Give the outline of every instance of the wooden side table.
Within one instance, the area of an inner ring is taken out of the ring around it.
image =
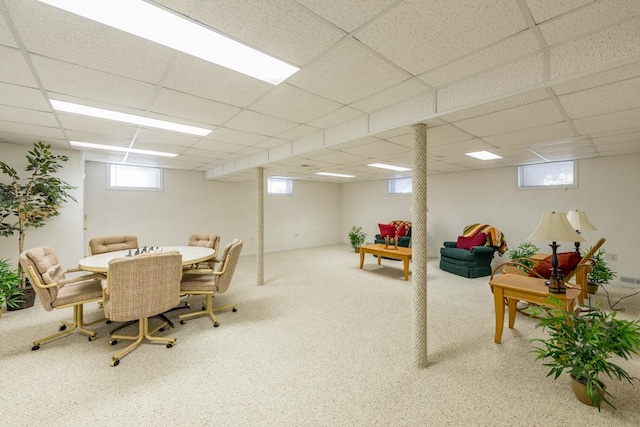
[[[516,312],[516,306],[518,301],[525,301],[536,304],[546,306],[552,306],[552,303],[547,299],[551,295],[555,296],[563,301],[565,308],[569,311],[573,311],[575,307],[575,302],[579,297],[581,293],[581,289],[568,288],[566,293],[550,293],[544,279],[514,274],[502,274],[491,279],[489,283],[494,296],[495,314],[496,318],[495,331],[495,343],[500,343],[503,330],[505,305],[503,300],[507,297],[509,314],[509,329],[514,327]]]

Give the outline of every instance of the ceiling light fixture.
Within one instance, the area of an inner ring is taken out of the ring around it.
[[[213,130],[164,121],[131,114],[98,108],[56,100],[50,99],[51,104],[55,110],[83,115],[117,121],[137,125],[162,129],[199,136],[206,136]]]
[[[465,155],[473,157],[482,160],[489,160],[498,159],[502,158],[502,157],[487,151],[479,151],[477,152],[465,153]]]
[[[412,170],[409,168],[398,166],[390,165],[379,163],[372,163],[374,164],[370,164],[367,166],[374,167],[384,169],[385,169],[402,172]]]
[[[280,83],[299,70],[299,68],[261,52],[169,11],[140,0],[39,0],[42,2],[174,49],[230,69],[275,85]]]
[[[354,178],[355,176],[353,175],[341,174],[325,172],[317,172],[316,175],[330,176],[333,177],[350,178]]]
[[[136,154],[151,155],[165,157],[176,157],[178,154],[161,152],[149,150],[137,149],[122,147],[91,143],[74,141],[70,141],[70,145],[77,147],[113,151],[129,153]]]

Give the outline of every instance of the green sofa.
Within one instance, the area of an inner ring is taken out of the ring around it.
[[[440,269],[463,277],[472,278],[487,276],[491,275],[491,263],[493,259],[496,248],[489,246],[475,246],[470,249],[465,249],[457,248],[457,242],[451,241],[445,241],[444,246],[440,250]]]

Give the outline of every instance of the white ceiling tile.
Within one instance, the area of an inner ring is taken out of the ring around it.
[[[252,111],[246,110],[240,113],[226,123],[225,126],[239,130],[269,136],[276,136],[288,130],[295,128],[298,124],[290,121],[266,115]]]
[[[516,2],[505,0],[479,0],[467,2],[408,0],[395,7],[358,33],[357,37],[370,47],[412,74],[416,75],[445,64],[485,46],[499,41],[526,29],[526,25]]]
[[[209,124],[217,125],[222,124],[241,111],[240,108],[213,101],[196,96],[164,88],[159,91],[157,98],[151,107],[151,111],[170,116],[183,118]]]
[[[50,107],[48,102],[39,89],[0,82],[0,104],[12,105],[16,107],[35,110],[46,111],[50,111]]]
[[[0,25],[0,45],[6,46],[14,48],[18,48],[18,46],[15,41],[15,40],[8,26],[6,25]]]
[[[247,148],[246,146],[235,143],[231,143],[220,141],[216,141],[204,139],[197,142],[193,147],[199,149],[227,153],[236,153],[241,151]]]
[[[638,154],[638,146],[640,145],[640,141],[630,141],[628,142],[621,142],[617,143],[607,144],[598,145],[596,148],[598,152],[607,154],[611,154],[615,153],[619,154],[623,154],[627,153],[632,154]]]
[[[280,58],[300,66],[306,64],[336,42],[342,38],[345,34],[337,28],[305,11],[293,1],[265,1],[253,0],[249,2],[239,2],[235,0],[217,0],[213,2],[202,2],[202,6],[196,16],[199,21],[256,48],[266,53]]]
[[[10,15],[28,51],[44,56],[54,57],[61,61],[73,63],[96,69],[153,83],[157,83],[161,76],[173,51],[168,48],[122,31],[117,31],[110,27],[48,5],[34,1],[13,1],[8,6]]]
[[[32,61],[45,89],[51,93],[56,93],[118,105],[141,109],[147,108],[155,91],[155,85],[128,78],[46,58],[38,55],[32,55]]]
[[[585,7],[559,17],[550,21],[543,23],[538,27],[549,45],[554,45],[606,27],[615,23],[640,14],[640,2],[636,1],[603,0],[599,2],[595,2]]]
[[[250,109],[258,112],[296,122],[302,123],[311,121],[339,109],[342,105],[285,83],[280,85],[271,91],[254,103],[250,105]],[[312,123],[311,126],[318,126]]]
[[[563,121],[563,117],[552,101],[547,100],[512,108],[509,110],[505,110],[456,122],[456,126],[465,131],[477,136],[486,136],[544,125],[557,122]]]
[[[305,125],[300,125],[292,129],[282,133],[278,135],[278,137],[287,140],[296,140],[307,136],[314,133],[319,132],[319,129],[317,128]]]
[[[0,120],[0,128],[8,130],[5,132],[0,130],[0,141],[11,143],[26,145],[31,145],[36,142],[40,141],[52,145],[52,147],[69,149],[69,143],[62,137],[61,133],[58,133],[56,138],[55,129],[51,131],[51,128],[39,128],[31,126],[17,125],[12,124],[11,126],[5,127],[3,123]]]
[[[446,144],[454,142],[462,141],[471,139],[473,136],[451,125],[447,124],[433,127],[427,127],[427,147]]]
[[[184,54],[178,54],[164,83],[165,87],[189,94],[240,107],[245,107],[272,89],[273,85],[262,81]]]
[[[131,148],[137,149],[157,151],[166,153],[179,154],[183,153],[187,149],[183,146],[166,143],[143,141],[136,140],[135,144]]]
[[[500,148],[518,146],[524,146],[543,141],[551,141],[573,137],[573,132],[570,127],[566,122],[559,122],[528,129],[521,130],[483,137],[486,142]]]
[[[559,83],[552,86],[553,90],[556,95],[560,95],[611,83],[635,77],[640,75],[640,63],[636,63],[605,71],[601,73],[588,75],[577,79]]]
[[[249,146],[256,144],[267,139],[268,137],[264,135],[260,135],[229,128],[227,127],[220,127],[213,130],[206,138],[208,140],[212,140],[238,144]]]
[[[57,113],[58,118],[63,126],[67,131],[71,130],[104,135],[109,135],[117,137],[122,137],[130,139],[134,137],[137,128],[135,126],[121,123],[109,120],[104,120],[62,113]]]
[[[200,162],[201,161],[211,162],[216,159],[221,160],[229,153],[220,152],[212,150],[208,150],[192,148],[184,150],[184,155],[196,159],[200,158]]]
[[[533,16],[536,23],[540,23],[590,3],[593,0],[525,0]]]
[[[421,74],[419,78],[433,87],[441,87],[470,77],[476,74],[484,72],[493,68],[498,64],[503,64],[517,60],[534,52],[540,48],[538,41],[532,31],[523,31],[505,40],[499,42],[488,47],[453,61],[433,70]]]
[[[54,116],[51,112],[40,111],[28,109],[18,108],[2,105],[0,105],[0,118],[4,121],[14,122],[49,127],[57,127],[58,124]]]
[[[336,125],[343,122],[351,120],[364,114],[360,111],[346,106],[338,109],[326,115],[314,120],[307,123],[310,125],[319,128],[325,128]]]
[[[200,140],[200,138],[182,133],[143,128],[138,131],[136,142],[136,146],[138,142],[143,143],[154,143],[169,144],[184,147],[190,147]]]
[[[377,140],[363,145],[349,148],[341,148],[341,151],[365,157],[374,158],[382,156],[388,156],[408,151],[406,147],[382,140]]]
[[[369,122],[370,132],[378,132],[404,125],[420,122],[426,115],[430,115],[436,112],[436,92],[427,92],[382,110],[371,113]]]
[[[635,132],[623,133],[620,134],[609,135],[597,137],[592,139],[593,143],[597,146],[608,144],[617,143],[624,143],[628,142],[635,143],[640,143],[640,131]]]
[[[9,83],[37,88],[38,85],[32,74],[31,70],[28,66],[19,50],[4,46],[0,46],[0,58],[2,58],[2,66],[0,66],[0,81]]]
[[[550,51],[550,79],[552,80],[607,66],[640,56],[640,43],[636,43],[640,38],[640,19],[636,18],[611,28],[553,47]]]
[[[468,152],[485,151],[491,151],[495,148],[479,139],[476,138],[470,139],[464,141],[452,142],[446,144],[427,146],[427,152],[433,154],[440,156],[458,156],[463,155]]]
[[[296,1],[316,13],[346,32],[350,32],[369,20],[395,2],[397,0],[299,0]]]
[[[473,107],[459,110],[452,113],[445,114],[440,117],[444,120],[452,122],[488,114],[517,107],[528,104],[547,99],[549,98],[549,96],[544,89],[525,93],[520,95],[513,96]]]
[[[564,95],[558,97],[561,104],[572,119],[581,118],[640,107],[640,78],[637,78],[628,80]]]
[[[574,120],[574,123],[579,132],[584,135],[600,133],[637,127],[638,123],[640,123],[640,109],[630,110],[612,113],[586,118]]]
[[[111,134],[105,134],[93,133],[89,131],[66,130],[65,134],[70,141],[86,142],[90,143],[108,145],[113,145],[121,147],[129,147],[131,143],[131,138],[124,137]]]
[[[289,78],[289,82],[294,85],[327,98],[344,104],[348,104],[367,97],[399,83],[407,79],[408,75],[373,53],[356,40],[350,38],[338,45],[317,61],[311,64]]]
[[[269,138],[259,143],[254,146],[255,148],[268,149],[292,143],[292,141],[290,141],[278,138]]]
[[[375,133],[374,136],[383,139],[387,139],[399,136],[408,134],[413,135],[413,128],[410,126],[403,126],[400,127],[381,132]]]
[[[380,110],[401,102],[415,97],[430,90],[425,84],[415,78],[410,78],[396,85],[359,101],[353,102],[350,106],[361,111],[372,112]]]
[[[370,158],[368,156],[364,156],[356,155],[339,151],[333,151],[333,150],[327,153],[316,155],[311,155],[307,158],[309,158],[316,161],[330,163],[342,163],[365,162]]]

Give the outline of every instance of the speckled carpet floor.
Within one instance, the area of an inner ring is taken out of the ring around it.
[[[0,423],[5,426],[162,426],[166,425],[243,426],[640,426],[640,382],[605,381],[618,409],[603,407],[602,413],[575,400],[567,375],[556,380],[546,377],[547,369],[535,358],[528,340],[542,335],[534,320],[518,315],[514,329],[505,328],[501,345],[494,344],[494,308],[487,278],[465,279],[439,270],[437,258],[428,260],[428,367],[420,370],[413,368],[411,320],[411,280],[403,281],[401,262],[384,260],[379,267],[372,256],[367,256],[364,270],[360,270],[358,256],[345,244],[265,254],[265,286],[255,286],[255,256],[242,257],[229,290],[215,299],[218,305],[236,301],[239,311],[219,314],[220,328],[213,328],[208,318],[198,318],[180,326],[177,320],[180,311],[169,313],[177,326],[163,334],[178,338],[176,346],[168,350],[162,345],[144,344],[123,359],[118,367],[109,367],[111,353],[127,344],[109,345],[108,332],[113,325],[95,325],[99,338],[91,343],[78,333],[43,345],[39,351],[31,351],[31,340],[55,332],[58,321],[70,319],[72,309],[47,312],[39,305],[17,312],[6,312],[0,320]],[[620,317],[639,318],[640,295],[622,301]],[[609,285],[612,301],[635,290],[629,286]],[[640,357],[622,365],[635,377],[640,377]],[[98,318],[102,311],[94,302],[85,308],[86,319]],[[191,298],[191,309],[200,308],[200,299]],[[596,296],[606,302],[603,291]]]

